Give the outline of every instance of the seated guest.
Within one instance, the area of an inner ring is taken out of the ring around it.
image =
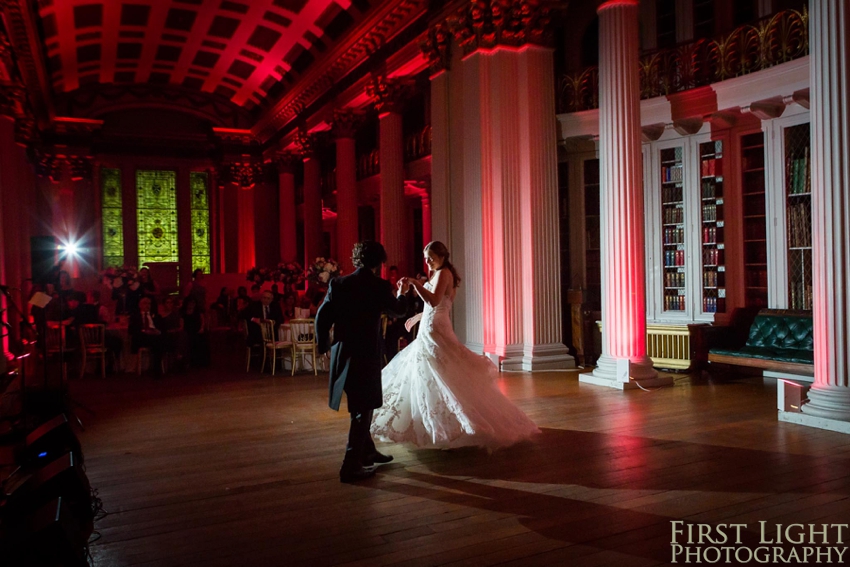
[[[90,310],[95,314],[95,322],[109,326],[114,320],[114,313],[110,312],[109,308],[105,305],[101,303],[101,292],[98,290],[92,290],[89,293],[87,306],[88,305]]]
[[[219,322],[227,322],[229,318],[228,315],[230,311],[230,294],[227,287],[222,287],[219,295],[215,302],[211,305],[211,309],[215,310],[218,316]]]
[[[192,367],[204,367],[209,365],[210,359],[210,352],[208,339],[205,330],[205,320],[203,312],[199,309],[195,300],[193,297],[188,297],[184,302],[181,312],[183,330],[185,339],[185,343],[187,350],[186,357]]]
[[[151,299],[143,296],[139,301],[139,309],[131,314],[128,325],[128,331],[131,341],[131,349],[134,354],[138,353],[140,348],[148,348],[150,352],[150,364],[155,374],[161,374],[162,369],[161,365],[164,342],[162,333],[157,324],[160,318],[158,314],[154,314],[151,309]]]
[[[275,284],[272,284],[270,289],[273,295],[273,302],[275,303],[279,303],[282,297],[280,293],[279,292],[278,286],[275,282]]]
[[[276,330],[283,321],[283,315],[279,306],[273,303],[273,295],[271,291],[265,291],[261,296],[261,301],[253,303],[247,308],[240,313],[240,319],[245,319],[248,323],[248,346],[262,344],[262,332],[260,326],[261,320],[270,320],[274,321],[274,327]]]
[[[282,310],[283,314],[284,322],[287,322],[291,319],[295,318],[295,309],[297,305],[297,294],[293,292],[289,292],[283,296],[283,306]]]
[[[177,352],[178,363],[182,356],[183,349],[180,348],[180,334],[182,330],[182,321],[180,312],[175,305],[175,297],[166,295],[158,309],[159,318],[157,326],[163,334],[163,350],[170,353]]]
[[[261,297],[261,286],[258,284],[253,284],[251,287],[251,293],[250,297],[252,301],[260,301]]]

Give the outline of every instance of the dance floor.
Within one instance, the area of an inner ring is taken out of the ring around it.
[[[672,561],[671,521],[684,520],[688,524],[744,523],[743,545],[757,546],[759,520],[774,524],[847,522],[850,502],[850,436],[776,422],[775,382],[754,377],[713,381],[677,375],[674,388],[623,392],[579,384],[576,371],[503,375],[500,386],[543,430],[537,442],[491,453],[476,449],[442,451],[383,445],[379,448],[396,457],[372,479],[358,484],[340,484],[337,477],[348,425],[347,415],[328,410],[326,376],[245,374],[236,354],[208,371],[168,376],[160,380],[131,376],[73,380],[72,395],[96,413],[78,412],[87,428],[80,434],[89,477],[109,514],[94,526],[101,537],[90,547],[97,566],[159,565],[163,566],[488,565],[615,565],[620,567],[668,564]]]

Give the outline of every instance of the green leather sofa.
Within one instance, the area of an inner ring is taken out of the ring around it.
[[[727,333],[726,344],[713,345],[708,351],[708,362],[752,367],[774,371],[807,376],[813,376],[813,324],[811,311],[761,309],[753,320],[744,344],[729,344],[734,342],[735,333]]]

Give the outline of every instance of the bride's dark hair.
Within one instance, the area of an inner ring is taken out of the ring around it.
[[[443,260],[442,266],[439,269],[447,268],[453,276],[453,288],[457,288],[461,281],[461,279],[456,269],[450,261],[450,254],[445,244],[439,241],[433,241],[426,245],[424,251],[426,252],[430,251]]]

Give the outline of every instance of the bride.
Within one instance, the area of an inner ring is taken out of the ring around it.
[[[502,394],[497,387],[498,369],[487,357],[475,354],[460,343],[454,333],[449,315],[460,279],[449,259],[449,252],[444,244],[435,240],[424,248],[425,260],[430,270],[430,281],[424,284],[413,278],[405,279],[422,299],[425,305],[417,338],[395,356],[382,371],[383,406],[375,411],[371,431],[380,441],[410,442],[418,446],[448,448],[473,445],[493,448],[511,445],[540,432],[537,426]],[[415,323],[415,317],[408,324]]]

